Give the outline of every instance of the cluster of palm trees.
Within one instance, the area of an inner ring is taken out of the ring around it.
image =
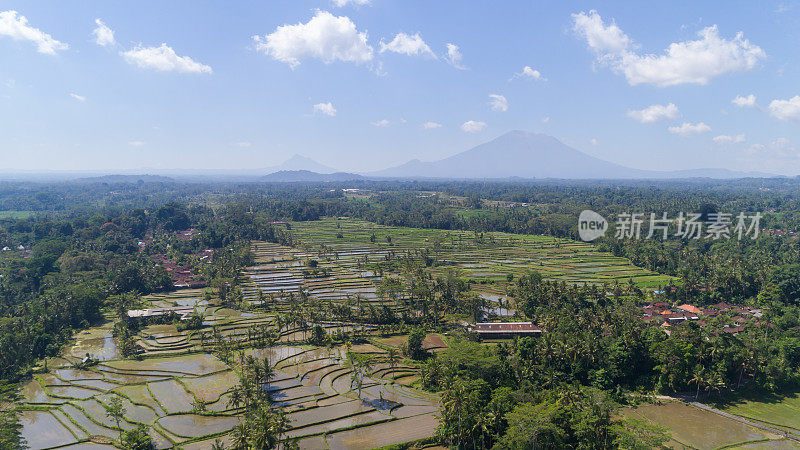
[[[268,357],[260,361],[251,356],[246,356],[240,351],[239,356],[240,383],[231,391],[228,403],[229,406],[241,411],[241,419],[239,424],[232,430],[233,448],[245,450],[276,448],[283,440],[283,436],[289,428],[289,421],[283,411],[274,407],[271,395],[271,381],[275,374]]]

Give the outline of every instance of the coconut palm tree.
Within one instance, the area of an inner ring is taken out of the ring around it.
[[[706,383],[706,378],[703,370],[699,365],[695,369],[693,377],[689,380],[688,384],[694,383],[696,386],[696,393],[695,400],[699,399],[699,393],[701,386]]]
[[[391,368],[394,369],[399,359],[399,355],[397,349],[394,347],[389,347],[386,358]]]

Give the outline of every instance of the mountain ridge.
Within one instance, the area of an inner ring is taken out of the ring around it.
[[[358,174],[343,172],[336,172],[327,174],[315,172],[307,170],[282,170],[265,175],[260,177],[260,181],[269,182],[324,182],[360,180],[366,178]]]
[[[656,171],[630,168],[592,156],[570,147],[554,137],[544,134],[515,130],[506,133],[492,140],[451,156],[436,161],[424,162],[416,158],[400,165],[364,174],[371,177],[405,178],[476,179],[497,179],[512,178],[535,179],[544,178],[567,179],[609,179],[718,178],[771,177],[776,175],[756,172],[743,172],[716,168],[667,171]]]

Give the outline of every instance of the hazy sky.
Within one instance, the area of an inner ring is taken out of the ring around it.
[[[800,4],[793,2],[547,2],[370,0],[268,1],[0,1],[0,169],[252,168],[275,165],[297,152],[342,170],[362,171],[379,169],[415,158],[435,161],[515,129],[548,133],[582,151],[627,166],[646,169],[718,167],[800,174]]]

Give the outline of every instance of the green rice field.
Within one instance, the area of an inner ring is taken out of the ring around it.
[[[573,283],[633,282],[643,288],[667,284],[672,278],[634,266],[626,259],[599,251],[591,244],[546,236],[513,234],[493,232],[476,234],[472,232],[383,226],[362,220],[329,218],[324,220],[291,223],[291,232],[297,246],[308,253],[319,254],[335,260],[345,267],[352,267],[366,256],[368,260],[374,262],[390,253],[398,254],[424,249],[441,262],[441,267],[455,270],[461,275],[476,281],[504,283],[508,274],[518,276],[534,270],[540,272],[545,278]]]
[[[621,411],[623,415],[637,419],[644,419],[651,423],[668,428],[672,438],[666,445],[671,448],[702,449],[735,448],[800,448],[797,442],[736,421],[680,402],[668,402],[663,404],[649,404],[631,408],[625,408]]]
[[[764,396],[753,399],[745,399],[717,405],[718,408],[730,413],[780,428],[800,435],[800,394],[795,392],[780,396]]]

